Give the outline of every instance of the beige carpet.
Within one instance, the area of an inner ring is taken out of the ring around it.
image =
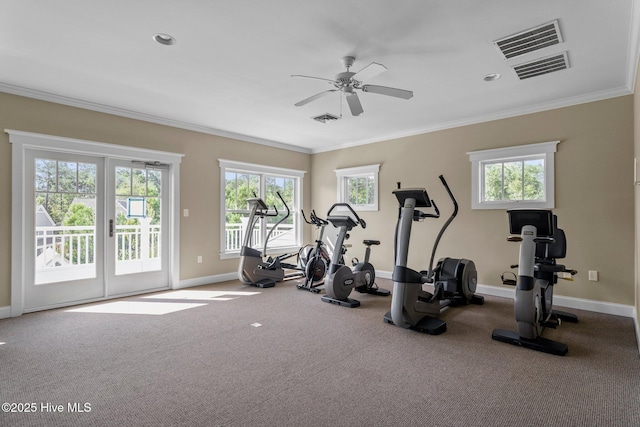
[[[392,299],[352,293],[363,305],[353,310],[322,302],[319,295],[296,289],[295,282],[281,283],[270,289],[255,289],[233,281],[220,284],[76,307],[85,311],[53,310],[0,321],[0,380],[0,401],[14,403],[13,409],[36,408],[32,413],[0,413],[0,426],[170,426],[185,425],[234,426],[640,426],[640,360],[632,319],[575,310],[581,321],[577,324],[565,323],[558,329],[546,331],[545,336],[569,344],[569,353],[564,357],[548,355],[491,340],[493,328],[515,329],[512,300],[488,296],[484,305],[452,308],[441,317],[447,321],[447,332],[438,336],[425,335],[386,324],[381,320]],[[379,278],[379,285],[391,289],[392,283]],[[167,314],[131,314],[141,310]],[[60,405],[62,412],[50,411]]]

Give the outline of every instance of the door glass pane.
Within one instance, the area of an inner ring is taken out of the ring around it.
[[[162,266],[161,239],[161,209],[162,175],[161,170],[118,166],[115,172],[115,184],[116,188],[115,213],[115,274],[120,275],[161,270]]]
[[[35,195],[35,284],[44,284],[90,278],[96,277],[95,251],[96,209],[96,188],[97,166],[93,164],[36,158],[34,183]]]

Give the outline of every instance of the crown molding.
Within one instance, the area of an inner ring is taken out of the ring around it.
[[[254,143],[287,150],[310,154],[311,150],[306,148],[283,143],[222,130],[185,122],[170,119],[111,106],[64,96],[8,84],[0,82],[0,92],[21,96],[64,105],[143,121],[177,128],[212,135]]]

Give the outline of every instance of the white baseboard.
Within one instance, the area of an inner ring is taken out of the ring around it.
[[[640,331],[638,327],[637,313],[634,306],[615,303],[605,302],[565,296],[559,295],[554,295],[553,302],[553,306],[577,309],[632,318],[636,321],[636,333],[638,337],[640,349]],[[478,283],[476,291],[480,294],[509,298],[513,299],[515,294],[515,288],[511,288],[479,284]],[[391,279],[391,272],[387,271],[376,271],[376,276],[385,279]]]
[[[211,276],[202,277],[190,279],[181,280],[178,285],[175,289],[180,289],[198,286],[216,283],[238,279],[238,272],[228,273]]]
[[[639,351],[640,353],[640,326],[638,322],[638,311],[636,310],[634,310],[634,318],[635,326],[637,341]]]
[[[7,318],[11,317],[11,308],[10,306],[6,306],[4,307],[0,307],[0,319]]]
[[[627,305],[615,303],[591,300],[573,297],[568,297],[560,295],[554,295],[553,300],[554,307],[563,307],[614,315],[631,318],[635,318],[635,307],[631,305]],[[515,293],[515,289],[506,288],[495,286],[477,284],[477,292],[482,294],[501,297],[514,298]]]
[[[392,272],[388,271],[382,271],[376,270],[375,272],[376,276],[381,278],[391,280],[392,278]]]

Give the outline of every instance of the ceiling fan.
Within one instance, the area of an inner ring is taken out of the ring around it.
[[[341,59],[344,67],[348,70],[337,74],[333,80],[324,78],[301,75],[293,75],[290,77],[297,77],[317,79],[326,81],[335,87],[304,99],[295,104],[295,106],[302,106],[326,95],[335,92],[342,92],[345,96],[351,112],[353,116],[357,116],[363,113],[363,109],[361,103],[355,90],[360,90],[363,92],[375,93],[405,99],[410,99],[413,95],[412,91],[375,85],[363,84],[364,81],[377,75],[387,70],[384,65],[374,62],[371,63],[356,73],[348,71],[355,61],[355,57],[351,56],[346,56]]]

